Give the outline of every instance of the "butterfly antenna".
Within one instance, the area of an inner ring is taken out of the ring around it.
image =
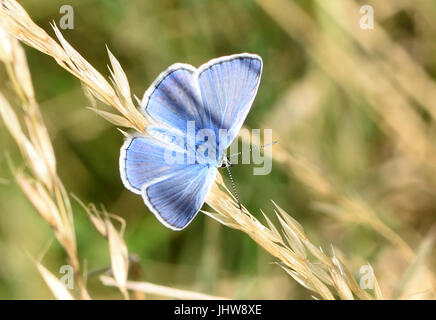
[[[265,147],[273,145],[277,143],[277,141],[273,141],[273,142],[263,145],[259,146],[251,146],[248,151],[251,152],[249,151],[260,149],[260,150],[265,148]],[[230,155],[229,157],[235,156],[239,155],[243,153],[243,151],[236,153]]]
[[[228,172],[230,178],[233,191],[234,194],[237,200],[239,208],[241,211],[242,213],[242,206],[236,189],[236,185],[235,184],[230,170],[230,166],[228,165],[226,165],[226,168]]]

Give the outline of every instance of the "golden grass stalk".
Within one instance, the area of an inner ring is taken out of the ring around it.
[[[407,298],[407,294],[411,294],[410,292],[406,293],[409,284],[417,274],[422,275],[427,279],[429,271],[426,265],[427,260],[430,254],[435,241],[436,233],[436,229],[434,226],[428,233],[424,239],[419,247],[415,256],[402,276],[397,283],[392,293],[392,299],[398,299]]]
[[[22,170],[13,170],[16,181],[39,214],[52,228],[57,239],[66,251],[76,276],[82,298],[89,298],[88,294],[81,277],[71,208],[63,186],[57,175],[56,168],[56,161],[48,134],[39,112],[39,108],[34,97],[33,87],[24,52],[17,40],[5,34],[3,27],[4,19],[0,28],[2,36],[0,42],[0,58],[5,65],[14,89],[19,98],[27,133],[23,129],[15,112],[5,97],[0,92],[0,114],[7,128],[19,147],[27,164],[33,173],[29,174]],[[46,272],[41,272],[46,280],[52,279]],[[38,267],[40,271],[45,270]]]
[[[345,195],[335,186],[328,179],[315,165],[297,155],[289,153],[281,144],[277,144],[274,149],[274,156],[273,160],[285,167],[288,171],[294,175],[318,198],[323,199],[319,201],[314,201],[313,207],[318,210],[324,213],[329,214],[334,218],[346,224],[360,224],[376,232],[390,242],[411,265],[415,265],[419,255],[415,253],[406,241],[404,241],[400,235],[382,221],[369,204],[361,198],[354,196]],[[428,282],[433,288],[434,293],[435,281],[434,274],[424,265],[423,273],[427,276]],[[241,136],[243,143],[250,143],[250,137],[243,134]],[[429,251],[427,238],[422,241],[422,246],[425,246]],[[260,141],[251,141],[255,145],[259,145]],[[266,156],[272,157],[272,154],[267,154],[268,150],[265,150]],[[381,292],[375,294],[381,297]],[[380,288],[375,288],[376,292]],[[242,132],[249,132],[245,130]],[[377,281],[374,282],[378,285]]]
[[[244,232],[266,251],[279,260],[282,268],[301,285],[312,291],[317,293],[324,299],[330,300],[335,298],[352,299],[356,296],[360,299],[372,299],[376,298],[360,288],[343,262],[334,254],[330,257],[310,241],[301,225],[276,204],[273,202],[275,208],[274,212],[280,224],[279,229],[271,222],[267,215],[263,214],[268,226],[264,225],[244,208],[243,213],[239,209],[237,203],[230,192],[224,184],[222,177],[218,176],[216,183],[208,196],[208,204],[217,212],[203,212],[227,226]]]
[[[265,214],[268,227],[264,225],[245,209],[241,212],[231,194],[224,184],[221,176],[218,176],[216,183],[205,201],[217,212],[206,213],[226,226],[237,229],[247,234],[258,244],[269,253],[278,259],[281,267],[300,284],[318,294],[324,299],[333,299],[337,298],[350,299],[357,297],[361,299],[370,299],[374,297],[360,288],[345,265],[335,254],[329,256],[316,246],[310,242],[301,225],[275,204],[275,214],[280,223],[280,228],[275,227]],[[44,31],[35,24],[20,5],[15,0],[3,0],[6,9],[1,11],[1,17],[7,21],[8,31],[23,42],[54,58],[58,64],[78,78],[84,86],[86,92],[91,96],[116,109],[120,115],[104,111],[96,112],[117,126],[129,127],[143,133],[147,123],[143,115],[135,108],[131,100],[130,90],[126,76],[118,62],[109,51],[109,56],[112,67],[112,86],[79,54],[68,43],[57,28],[53,26],[55,32],[61,44],[60,46]],[[114,280],[117,286],[128,285],[123,282],[125,278],[122,272]],[[97,230],[106,230],[97,219],[91,219],[98,225]],[[123,259],[119,258],[118,265],[123,266]],[[376,298],[381,298],[379,291],[375,293]],[[121,257],[122,248],[117,249]]]
[[[351,197],[343,194],[333,185],[329,181],[317,167],[305,159],[291,154],[281,146],[279,144],[274,151],[274,160],[284,166],[288,167],[312,192],[325,201],[319,201],[314,203],[315,208],[326,213],[329,213],[337,219],[347,223],[357,223],[368,226],[373,230],[377,232],[398,248],[404,257],[409,260],[413,258],[415,254],[408,244],[394,231],[381,220],[372,209],[364,200],[357,197]]]
[[[433,94],[436,83],[410,55],[401,45],[395,43],[384,30],[382,26],[376,23],[375,28],[369,32],[359,29],[359,8],[357,2],[340,0],[333,4],[318,0],[314,2],[321,14],[317,22],[295,2],[284,0],[275,0],[269,1],[257,0],[258,5],[276,21],[288,35],[304,46],[309,54],[322,70],[352,97],[356,96],[367,100],[377,113],[376,120],[401,154],[415,166],[420,168],[434,187],[436,150],[432,141],[428,137],[428,128],[410,98],[420,102],[420,106],[434,118],[435,112]],[[372,207],[363,198],[346,195],[328,181],[319,169],[307,161],[291,154],[279,145],[274,149],[274,159],[290,169],[313,192],[323,200],[315,203],[316,208],[328,213],[346,223],[357,223],[368,226],[392,243],[409,263],[413,263],[416,258],[415,252],[405,240],[381,220]],[[425,268],[426,281],[433,286],[433,297],[436,293],[436,278],[429,269]],[[339,60],[342,68],[335,68]],[[291,11],[295,19],[288,18]],[[340,42],[337,38],[339,33]]]
[[[125,299],[129,299],[126,285],[128,276],[129,266],[128,250],[123,237],[125,226],[125,221],[120,217],[112,214],[110,215],[105,211],[101,212],[92,204],[85,206],[77,197],[76,199],[86,211],[91,223],[100,234],[108,240],[109,253],[111,260],[111,271],[117,287],[123,295]],[[121,225],[119,232],[115,227],[110,218],[117,220]]]
[[[107,233],[107,237],[111,259],[112,272],[120,290],[123,294],[126,299],[128,299],[128,294],[126,288],[126,284],[127,280],[129,263],[127,247],[123,239],[123,231],[119,232],[117,231],[111,222],[107,218],[106,223]]]

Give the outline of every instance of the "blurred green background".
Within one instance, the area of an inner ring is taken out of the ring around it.
[[[59,23],[61,5],[71,5],[74,10],[74,29],[61,31],[73,47],[104,75],[109,75],[105,44],[119,60],[129,79],[133,93],[140,97],[159,73],[177,61],[198,66],[212,58],[242,52],[256,53],[263,58],[264,68],[259,91],[245,124],[248,128],[271,128],[281,147],[311,163],[323,173],[341,195],[363,198],[387,224],[399,233],[412,248],[416,248],[435,221],[436,197],[434,186],[435,169],[431,162],[432,150],[420,150],[421,139],[434,147],[435,129],[432,112],[436,107],[434,96],[436,69],[436,2],[431,0],[411,1],[334,1],[168,0],[82,0],[66,1],[44,0],[24,0],[20,2],[36,23],[53,36],[49,22]],[[79,81],[59,67],[51,58],[27,47],[26,51],[38,101],[55,148],[60,176],[67,190],[86,203],[92,202],[125,219],[127,223],[125,238],[130,252],[140,256],[140,280],[234,298],[277,299],[311,299],[311,293],[302,288],[274,263],[273,259],[244,234],[227,228],[201,214],[183,232],[174,232],[163,227],[148,210],[141,198],[124,189],[119,176],[118,159],[123,137],[111,124],[84,107],[90,106],[82,91]],[[344,252],[358,280],[360,266],[369,261],[387,289],[394,287],[394,278],[406,271],[407,263],[380,234],[351,220],[347,222],[322,212],[323,204],[335,205],[335,200],[318,195],[290,167],[274,162],[271,174],[264,176],[252,176],[253,165],[238,165],[232,171],[242,202],[262,221],[260,210],[272,215],[272,199],[302,224],[313,242],[329,251],[331,243]],[[49,227],[41,220],[13,180],[7,161],[7,154],[17,168],[22,166],[20,153],[4,126],[0,124],[0,299],[30,298],[35,299],[52,297],[29,257],[38,257],[52,241],[42,262],[55,273],[66,261],[65,253],[56,242]],[[73,200],[79,255],[89,271],[109,266],[107,243],[92,227],[83,209]],[[359,30],[359,7],[370,3],[374,8],[376,25],[374,30]],[[89,277],[88,284],[91,295],[101,298],[118,298],[120,293],[101,285],[97,277]],[[8,89],[8,82],[2,80],[2,89]],[[0,67],[0,76],[5,78],[5,71]],[[411,111],[417,119],[407,117]]]

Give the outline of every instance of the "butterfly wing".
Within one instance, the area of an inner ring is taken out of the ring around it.
[[[128,138],[122,148],[120,159],[120,167],[122,179],[126,187],[133,192],[141,194],[147,206],[165,226],[177,230],[185,228],[192,220],[200,209],[215,179],[217,171],[216,167],[205,164],[187,162],[186,138],[188,121],[193,121],[195,133],[202,127],[202,101],[197,79],[197,69],[187,64],[175,64],[162,73],[145,93],[142,103],[143,112],[153,124],[147,128],[148,136],[144,135]],[[169,149],[177,153],[182,153],[183,162],[170,164],[165,158],[165,152]],[[179,144],[173,142],[179,138]]]
[[[150,136],[138,136],[127,138],[121,149],[120,162],[119,164],[122,180],[127,189],[137,194],[141,194],[144,185],[149,184],[158,179],[183,172],[187,166],[185,163],[177,164],[170,164],[165,159],[165,152],[166,150],[184,154],[183,151],[178,150],[172,146]]]
[[[207,128],[213,130],[218,140],[221,128],[227,131],[227,141],[217,141],[218,148],[221,152],[228,147],[238,133],[250,109],[258,89],[262,71],[262,59],[256,55],[244,53],[213,59],[198,69],[188,64],[175,64],[159,76],[149,90],[145,93],[142,105],[145,113],[169,130],[177,130],[181,134],[186,134],[187,121],[194,121],[196,130]]]
[[[201,208],[215,180],[217,172],[217,167],[191,166],[185,170],[182,174],[172,176],[157,182],[147,187],[143,190],[143,198],[148,206],[164,225],[175,230],[180,230],[186,227],[194,218]]]
[[[121,177],[125,186],[133,192],[141,194],[147,206],[164,225],[175,230],[180,230],[186,227],[193,219],[200,209],[216,177],[217,169],[206,165],[179,163],[181,164],[167,164],[165,157],[165,151],[168,145],[152,137],[142,136],[136,136],[126,140],[122,148],[120,160]]]
[[[226,149],[237,135],[250,109],[258,89],[262,70],[262,60],[259,56],[251,54],[237,54],[233,55],[214,59],[200,67],[198,73],[198,79],[204,111],[202,121],[207,127],[214,128],[215,132],[219,135],[219,129],[223,129],[227,130],[227,141],[220,141],[219,149],[222,150]]]
[[[198,72],[193,66],[186,64],[180,64],[178,63],[171,66],[164,72],[160,75],[146,92],[142,101],[143,113],[149,116],[150,120],[157,126],[165,128],[171,131],[175,131],[181,135],[186,134],[187,124],[188,121],[194,121],[195,125],[197,129],[202,127],[201,115],[202,109],[201,95],[199,91],[196,73]]]

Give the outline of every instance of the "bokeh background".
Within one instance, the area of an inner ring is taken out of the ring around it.
[[[259,91],[245,124],[249,128],[271,128],[281,148],[300,161],[298,165],[274,160],[271,175],[253,176],[253,165],[238,165],[232,171],[242,202],[262,221],[260,210],[270,214],[273,208],[272,199],[302,224],[313,242],[328,252],[333,244],[345,256],[356,279],[360,278],[359,267],[369,262],[373,266],[382,290],[391,297],[403,280],[409,284],[403,298],[429,298],[430,288],[410,266],[426,263],[429,269],[435,270],[435,250],[421,245],[431,232],[436,219],[436,79],[436,2],[430,0],[402,1],[307,0],[303,1],[157,0],[22,0],[22,4],[36,23],[52,35],[50,22],[60,22],[60,6],[67,4],[74,8],[74,30],[63,30],[64,37],[101,73],[108,75],[106,44],[119,60],[129,79],[133,93],[140,97],[159,73],[177,61],[198,66],[212,58],[242,52],[256,53],[264,59],[264,69]],[[86,203],[93,202],[124,218],[127,223],[125,238],[130,252],[141,260],[135,274],[136,279],[233,298],[256,299],[311,299],[311,293],[300,286],[274,263],[273,259],[244,234],[230,229],[201,214],[183,232],[174,232],[163,227],[148,210],[141,199],[124,188],[119,177],[118,158],[123,138],[113,125],[86,108],[91,105],[84,95],[79,81],[59,67],[51,58],[25,47],[38,101],[54,145],[60,177],[68,190]],[[66,261],[65,251],[55,241],[51,230],[37,214],[14,181],[8,163],[8,156],[16,167],[24,166],[19,151],[4,126],[0,125],[0,299],[35,298],[53,298],[31,260],[45,252],[43,262],[54,274]],[[107,243],[92,227],[83,209],[73,200],[79,255],[89,272],[110,266]],[[361,222],[355,206],[343,205],[346,200],[357,203],[379,217],[396,234]],[[121,297],[117,290],[104,287],[95,275],[88,278],[90,294],[100,299]],[[373,5],[375,21],[374,30],[360,30],[360,7],[365,4]],[[322,192],[319,181],[311,180],[303,169],[308,167],[319,173],[330,185],[328,192]],[[1,90],[9,90],[5,70],[0,67]]]

